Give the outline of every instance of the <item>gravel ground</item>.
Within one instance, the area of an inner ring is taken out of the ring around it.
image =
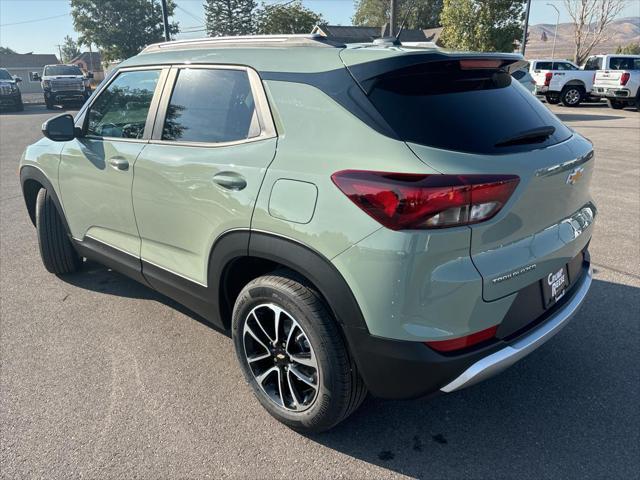
[[[640,246],[640,114],[633,110],[611,111],[605,105],[576,108],[551,107],[563,120],[595,142],[597,161],[593,189],[600,213],[591,247],[596,279],[583,309],[557,337],[503,374],[469,389],[430,400],[390,402],[369,398],[353,417],[328,434],[304,437],[275,422],[254,400],[237,367],[230,339],[205,325],[170,300],[98,265],[64,279],[46,273],[40,262],[35,231],[27,217],[15,172],[23,148],[40,136],[40,124],[53,113],[29,104],[23,114],[0,113],[0,478],[141,478],[145,479],[258,478],[516,478],[636,478],[640,469],[639,380]]]

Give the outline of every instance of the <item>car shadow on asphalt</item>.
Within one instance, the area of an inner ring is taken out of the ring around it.
[[[310,440],[354,458],[406,475],[421,478],[496,478],[496,472],[511,471],[520,478],[591,476],[612,478],[628,476],[638,465],[638,446],[632,444],[639,430],[636,406],[637,388],[632,379],[640,357],[636,315],[640,308],[640,289],[594,279],[590,293],[581,310],[563,331],[537,351],[496,377],[459,392],[430,398],[407,401],[387,401],[369,397],[355,414],[329,432],[305,436]],[[185,314],[218,332],[212,325],[181,305],[145,286],[93,262],[87,262],[82,272],[60,278],[76,286],[105,294],[158,301]]]
[[[80,288],[114,296],[156,301],[176,310],[210,328],[219,333],[230,336],[228,332],[219,329],[205,319],[181,304],[147,286],[142,284],[96,262],[85,260],[82,269],[76,273],[59,276],[59,278],[65,282]]]
[[[639,354],[636,313],[640,310],[640,289],[623,285],[595,280],[585,305],[569,325],[547,344],[500,375],[468,389],[434,398],[409,401],[386,401],[369,398],[353,416],[329,432],[308,437],[320,444],[361,460],[413,477],[424,478],[496,478],[498,472],[512,471],[514,478],[538,478],[542,477],[571,478],[581,473],[588,477],[623,477],[638,469],[638,445],[631,445],[639,430],[636,405],[638,389],[633,380]],[[611,351],[610,346],[622,344],[628,348]],[[626,465],[626,474],[619,470]]]

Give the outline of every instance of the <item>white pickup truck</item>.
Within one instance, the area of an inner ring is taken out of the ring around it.
[[[591,96],[594,74],[587,66],[594,56],[589,58],[582,69],[568,60],[560,60],[542,59],[530,61],[530,72],[536,83],[535,94],[544,96],[549,104],[557,104],[561,102],[566,106],[573,107],[578,106],[581,102]]]
[[[627,106],[636,106],[640,111],[640,55],[617,55],[609,57],[608,68],[596,71],[596,74],[592,94],[606,99],[610,107],[614,109],[621,109]]]

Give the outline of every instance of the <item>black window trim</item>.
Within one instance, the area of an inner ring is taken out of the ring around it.
[[[76,126],[81,128],[83,138],[98,140],[119,141],[133,143],[148,143],[151,137],[153,124],[161,96],[169,71],[169,67],[161,65],[154,65],[150,66],[130,67],[120,68],[104,81],[100,88],[91,96],[90,100],[80,112],[76,118]],[[135,71],[157,71],[161,71],[154,92],[145,123],[145,127],[142,138],[138,139],[106,136],[91,135],[87,134],[90,109],[105,90],[123,73]]]
[[[221,64],[174,64],[169,70],[156,113],[152,133],[148,143],[152,144],[199,147],[223,147],[254,142],[277,137],[277,133],[275,125],[261,78],[255,70],[248,66]],[[253,97],[260,130],[260,134],[248,138],[224,142],[205,142],[162,140],[162,134],[166,114],[179,73],[183,69],[232,70],[246,71],[248,77]]]

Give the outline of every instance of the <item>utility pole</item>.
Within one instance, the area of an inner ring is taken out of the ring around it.
[[[390,16],[389,20],[390,24],[390,30],[389,35],[390,37],[394,37],[396,33],[395,27],[397,23],[397,0],[391,0],[390,7]]]
[[[167,6],[166,0],[161,0],[162,15],[163,19],[164,33],[165,41],[171,41],[168,21]]]
[[[547,3],[547,5],[548,5],[555,9],[557,13],[557,18],[554,36],[553,43],[552,52],[552,65],[554,61],[555,55],[555,50],[557,33],[559,21],[560,13],[557,7],[551,3]],[[555,69],[553,65],[552,66],[552,69]]]
[[[527,35],[529,21],[529,17],[531,4],[531,0],[527,0],[527,4],[526,8],[525,19],[523,35],[521,46],[521,53],[524,57],[525,54]]]
[[[58,47],[59,53],[59,58],[60,62],[64,62],[63,58],[62,57],[61,45],[59,44],[55,45]]]

